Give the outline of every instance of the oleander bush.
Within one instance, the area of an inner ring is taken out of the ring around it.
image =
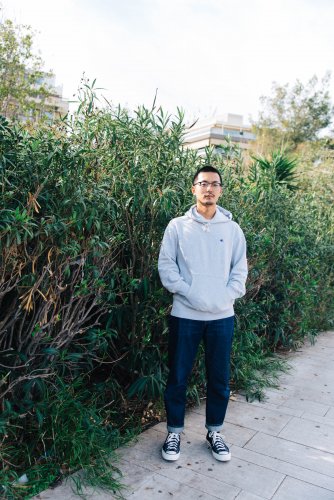
[[[333,217],[328,206],[319,202],[314,193],[288,188],[272,159],[266,159],[268,167],[262,169],[257,158],[251,168],[245,168],[240,150],[230,143],[222,146],[220,156],[208,149],[204,158],[183,147],[184,123],[182,113],[170,117],[160,109],[139,107],[133,114],[119,107],[97,108],[94,88],[85,83],[80,95],[80,105],[75,115],[51,126],[44,125],[31,133],[0,119],[1,238],[0,287],[1,455],[2,467],[0,484],[7,498],[27,498],[68,473],[84,467],[87,474],[80,479],[118,492],[121,486],[113,450],[126,441],[144,425],[160,418],[162,394],[167,375],[167,321],[171,299],[160,283],[157,271],[157,258],[163,231],[171,218],[182,214],[193,202],[190,190],[191,176],[203,162],[210,162],[222,170],[224,187],[221,204],[230,210],[243,229],[247,239],[250,271],[246,296],[236,303],[237,323],[232,361],[232,387],[261,398],[263,387],[275,384],[276,371],[285,367],[276,351],[296,348],[307,335],[313,337],[332,322],[333,286]],[[189,386],[189,398],[194,402],[204,396],[205,388],[205,365],[199,355]],[[288,166],[292,163],[282,152],[280,159]],[[24,474],[28,476],[27,484],[17,481]]]

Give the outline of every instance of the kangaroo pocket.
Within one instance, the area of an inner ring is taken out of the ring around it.
[[[226,281],[222,278],[213,275],[203,274],[195,274],[193,277],[189,291],[186,298],[192,308],[204,312],[218,313],[227,309],[232,306],[234,301],[230,297],[226,285]]]

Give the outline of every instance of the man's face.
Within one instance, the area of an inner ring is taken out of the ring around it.
[[[218,174],[214,172],[200,172],[194,182],[195,185],[192,186],[192,193],[195,195],[197,203],[204,206],[216,205],[220,195],[222,192],[222,187],[220,186],[220,178]],[[210,183],[206,186],[201,186],[198,182],[203,182]],[[215,186],[215,182],[219,184]]]

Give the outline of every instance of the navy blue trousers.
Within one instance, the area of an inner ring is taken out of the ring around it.
[[[182,432],[184,425],[187,383],[194,363],[200,342],[204,341],[207,382],[206,417],[206,428],[211,431],[218,431],[222,428],[228,404],[230,392],[229,382],[230,378],[230,358],[234,328],[234,316],[218,320],[206,321],[193,320],[169,316],[169,374],[166,389],[164,395],[165,406],[167,415],[167,427],[169,432]]]

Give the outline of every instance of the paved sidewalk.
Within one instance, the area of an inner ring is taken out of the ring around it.
[[[233,460],[223,463],[217,462],[206,447],[204,422],[205,406],[193,409],[187,414],[185,431],[182,436],[181,457],[177,462],[166,463],[161,457],[160,449],[166,435],[166,423],[161,423],[144,432],[134,444],[121,450],[120,468],[124,475],[123,482],[127,487],[123,494],[125,498],[140,500],[198,500],[231,499],[244,500],[334,500],[334,332],[326,332],[319,336],[314,346],[307,344],[289,357],[290,371],[282,376],[280,390],[266,390],[267,399],[264,403],[256,402],[248,403],[239,395],[230,402],[224,428],[224,434],[231,450]],[[52,490],[48,490],[35,497],[44,500],[77,500],[68,482]],[[88,498],[102,500],[114,498],[112,494],[90,490]]]

